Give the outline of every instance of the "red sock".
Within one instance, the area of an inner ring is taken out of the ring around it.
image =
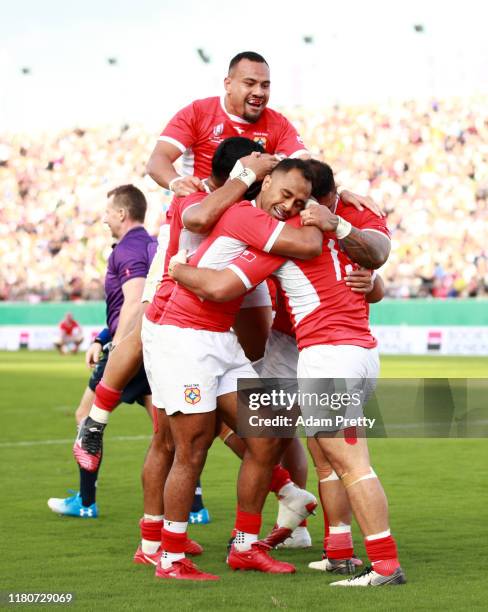
[[[281,488],[288,483],[292,482],[289,472],[278,463],[273,469],[272,475],[272,479],[270,485],[270,492],[278,493]]]
[[[350,531],[346,533],[330,533],[328,537],[327,548],[327,558],[332,559],[350,559],[353,554],[353,545],[351,532]]]
[[[397,547],[394,539],[391,535],[386,537],[372,540],[365,539],[365,546],[367,554],[372,564],[373,569],[378,573],[384,575],[391,575],[400,565],[398,559]]]
[[[104,410],[108,412],[112,412],[119,403],[122,395],[122,391],[111,388],[106,385],[103,380],[98,383],[96,387],[94,404],[95,404],[97,408]]]
[[[307,524],[307,519],[304,519],[299,525],[299,527],[307,527],[308,523]]]
[[[164,523],[164,520],[158,521],[152,521],[146,520],[142,518],[139,523],[140,526],[141,538],[145,540],[156,542],[161,542],[161,534]]]
[[[173,553],[180,553],[184,554],[187,537],[187,533],[177,533],[169,531],[163,528],[161,532],[162,549],[166,552]]]
[[[261,514],[254,514],[242,511],[238,505],[236,515],[235,530],[246,533],[253,534],[259,534],[261,526],[262,518]]]

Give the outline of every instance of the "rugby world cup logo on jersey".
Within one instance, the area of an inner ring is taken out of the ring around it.
[[[185,401],[190,404],[194,405],[201,401],[201,393],[198,385],[185,385],[185,392],[184,390]]]
[[[213,135],[216,137],[220,136],[223,132],[224,128],[224,124],[222,123],[221,123],[213,127]]]

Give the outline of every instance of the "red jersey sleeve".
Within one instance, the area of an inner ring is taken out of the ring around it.
[[[386,224],[386,219],[383,217],[379,217],[371,211],[367,209],[359,211],[354,207],[350,205],[346,205],[340,202],[336,213],[349,222],[358,229],[363,230],[370,230],[379,232],[391,238],[389,230]]]
[[[264,280],[279,268],[287,259],[278,255],[270,254],[252,248],[245,251],[228,266],[241,280],[246,288],[250,289]]]
[[[195,103],[192,103],[179,111],[168,123],[160,135],[158,140],[167,142],[175,146],[183,153],[195,143],[197,138],[196,126],[198,122],[198,115]]]
[[[309,153],[305,146],[303,140],[293,125],[282,115],[282,127],[275,150],[275,153],[284,155],[288,157],[296,157],[302,153]]]
[[[186,196],[179,204],[178,211],[180,216],[181,226],[184,227],[184,215],[185,211],[194,206],[198,204],[208,195],[206,192],[199,191]]]
[[[243,201],[227,210],[221,218],[222,224],[221,228],[221,233],[241,241],[247,245],[266,252],[270,251],[279,235],[285,226],[285,223],[274,218],[264,211],[254,206],[248,201]]]

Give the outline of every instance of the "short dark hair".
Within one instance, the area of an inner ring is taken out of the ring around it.
[[[333,172],[330,166],[327,164],[318,160],[312,159],[306,162],[309,166],[313,176],[312,185],[313,185],[312,192],[312,196],[316,199],[327,195],[336,190],[336,187]]]
[[[242,60],[246,59],[253,62],[261,63],[265,63],[269,68],[269,66],[264,57],[259,54],[255,52],[250,51],[246,51],[238,54],[231,59],[229,66],[228,73]]]
[[[123,208],[126,210],[131,220],[143,223],[144,221],[147,208],[147,202],[145,197],[141,190],[131,184],[122,185],[113,189],[106,194],[108,198],[113,197],[114,204]]]
[[[265,151],[261,144],[244,137],[230,137],[221,142],[214,154],[212,160],[212,176],[223,184],[228,178],[231,171],[238,160],[243,157],[249,155],[253,152],[257,152],[264,153]]]
[[[300,171],[303,177],[309,182],[313,184],[313,175],[311,171],[310,167],[306,161],[296,158],[286,158],[278,163],[272,171],[271,174],[272,175],[278,172],[287,173],[295,169]]]

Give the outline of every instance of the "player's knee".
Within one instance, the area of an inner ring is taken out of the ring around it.
[[[281,453],[281,440],[278,438],[263,438],[259,439],[254,439],[248,446],[248,451],[253,457],[257,461],[264,465],[275,465],[279,460]]]
[[[199,440],[188,442],[190,443],[177,444],[175,448],[175,461],[186,466],[194,471],[201,470],[204,464],[206,458],[209,445]]]
[[[340,473],[340,478],[344,485],[346,489],[351,487],[363,481],[377,479],[377,475],[376,474],[371,466],[360,467],[354,468],[347,472]]]

